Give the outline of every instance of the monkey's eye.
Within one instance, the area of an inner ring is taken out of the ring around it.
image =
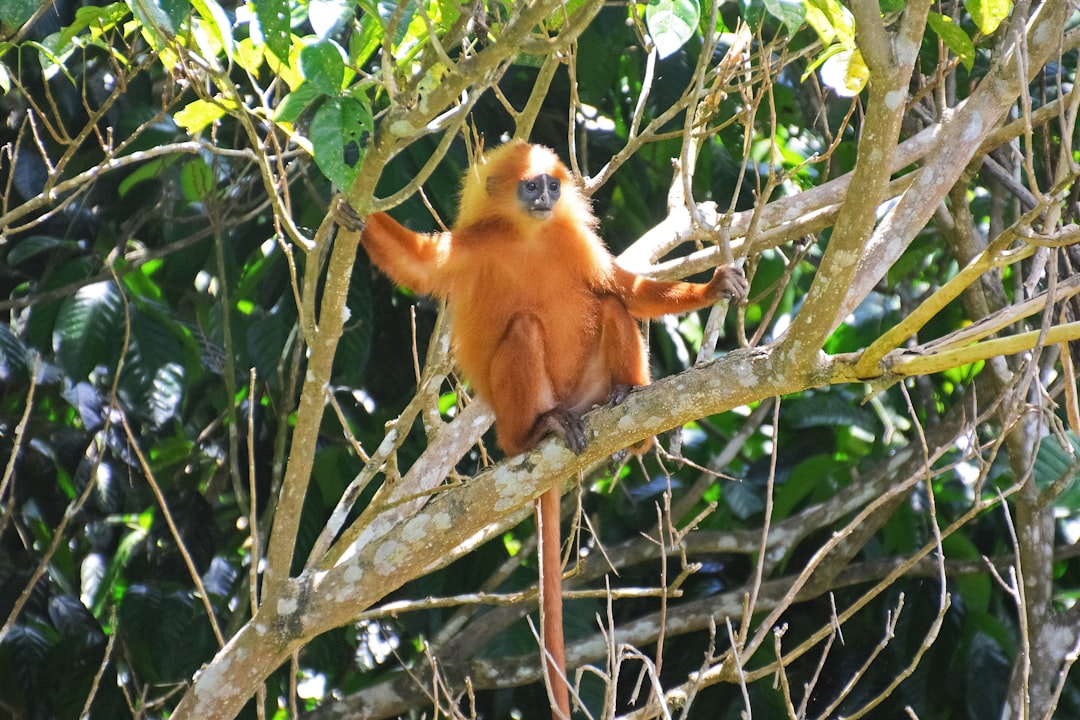
[[[560,180],[552,180],[549,185],[549,191],[553,193],[557,193],[560,189]]]
[[[538,191],[538,187],[536,182],[532,181],[527,181],[525,184],[525,190],[530,193],[534,193]]]

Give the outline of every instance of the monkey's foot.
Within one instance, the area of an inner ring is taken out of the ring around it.
[[[617,384],[611,388],[608,398],[608,406],[616,406],[622,403],[629,395],[632,392],[640,386],[628,384]]]
[[[542,429],[542,434],[552,433],[560,437],[569,449],[576,454],[580,454],[584,451],[586,444],[584,425],[580,416],[566,409],[557,407],[541,415],[537,422],[536,426]]]
[[[364,219],[360,217],[344,195],[337,197],[336,201],[333,205],[335,220],[343,227],[350,231],[357,232],[362,232],[365,227]]]

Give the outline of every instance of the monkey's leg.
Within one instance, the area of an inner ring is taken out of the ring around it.
[[[607,296],[601,300],[601,332],[600,349],[611,374],[611,387],[607,400],[610,406],[620,405],[635,388],[647,385],[651,382],[647,349],[637,323],[629,313],[621,300],[614,296]],[[647,438],[628,449],[631,453],[641,456],[653,446],[654,438]],[[625,450],[612,456],[619,460],[625,457]]]
[[[611,385],[608,402],[613,405],[621,403],[634,388],[648,385],[650,381],[648,354],[638,324],[629,313],[621,300],[614,296],[607,296],[601,299],[601,328],[600,349],[610,373]]]
[[[515,454],[533,448],[546,434],[554,434],[560,437],[573,452],[581,453],[585,445],[584,428],[579,414],[560,405],[548,372],[546,359],[547,349],[542,324],[533,314],[519,313],[511,318],[507,328],[493,355],[490,373],[491,403],[495,412],[499,445],[508,453]]]
[[[509,454],[528,450],[550,431],[559,434],[569,446],[577,452],[584,448],[584,437],[580,417],[558,406],[545,361],[546,351],[542,323],[532,314],[522,313],[512,318],[493,355],[490,373],[491,401],[495,414],[500,446]],[[544,493],[537,502],[536,510],[539,539],[542,653],[545,680],[551,697],[553,719],[570,718],[569,693],[566,680],[562,609],[562,582],[560,527],[560,486],[555,486]]]

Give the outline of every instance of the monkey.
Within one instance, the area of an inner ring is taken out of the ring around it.
[[[400,286],[445,300],[451,315],[451,344],[456,363],[475,394],[493,407],[498,445],[509,457],[532,449],[549,433],[558,436],[573,453],[580,454],[587,444],[581,415],[597,405],[621,403],[631,391],[650,382],[647,350],[637,320],[693,311],[713,304],[722,297],[743,299],[749,286],[739,267],[720,265],[707,283],[672,282],[647,279],[618,266],[597,233],[598,221],[574,176],[551,149],[514,139],[485,154],[463,179],[457,217],[451,231],[426,234],[411,231],[383,212],[367,216],[360,240],[373,263]],[[554,718],[570,716],[562,625],[559,486],[545,492],[537,502],[541,562],[540,579],[544,597],[544,661],[549,669]]]

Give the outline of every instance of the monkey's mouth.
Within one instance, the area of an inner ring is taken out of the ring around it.
[[[553,213],[551,208],[545,208],[537,207],[530,209],[530,214],[534,219],[541,220],[547,220],[551,218]]]

